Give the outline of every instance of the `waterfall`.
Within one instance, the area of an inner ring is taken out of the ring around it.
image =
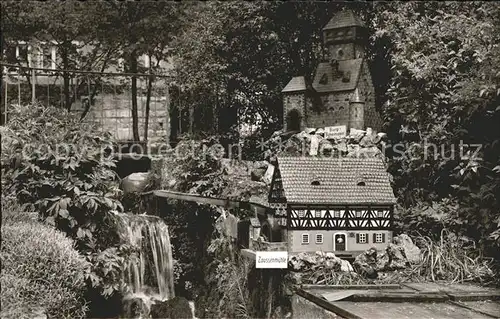
[[[130,245],[134,251],[130,259],[127,261],[124,273],[124,280],[130,290],[132,296],[145,299],[168,300],[175,297],[173,271],[173,261],[168,226],[159,218],[155,216],[114,213],[117,226],[118,233],[123,243]]]

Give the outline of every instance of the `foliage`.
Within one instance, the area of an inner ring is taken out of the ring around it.
[[[498,67],[500,60],[499,32],[500,7],[497,3],[475,2],[462,3],[454,2],[437,2],[417,3],[398,5],[390,3],[379,4],[371,26],[376,30],[373,42],[385,44],[385,51],[390,54],[391,77],[387,94],[386,118],[390,121],[388,134],[392,145],[400,144],[397,149],[392,150],[390,171],[395,177],[395,188],[401,203],[405,208],[417,206],[424,202],[438,201],[448,197],[451,205],[459,205],[456,214],[450,215],[450,227],[459,228],[461,232],[478,240],[482,246],[491,245],[491,239],[499,243],[500,175],[500,136],[497,126],[500,119],[500,73]],[[480,150],[473,144],[481,144]]]
[[[127,288],[122,277],[125,266],[126,259],[130,254],[130,250],[125,246],[121,246],[119,247],[111,247],[99,252],[90,254],[86,256],[92,266],[86,273],[85,278],[89,281],[93,288],[100,290],[100,294],[104,297],[107,298],[116,293],[125,293]]]
[[[114,160],[103,152],[112,146],[112,140],[109,134],[100,132],[92,124],[80,123],[78,119],[65,111],[58,109],[31,105],[29,106],[20,106],[12,110],[12,115],[2,142],[2,173],[6,188],[3,192],[16,195],[20,204],[32,204],[32,210],[37,211],[46,222],[57,227],[76,239],[81,249],[92,249],[105,244],[105,241],[97,241],[95,237],[106,230],[106,214],[112,210],[122,210],[121,204],[115,198],[118,194],[118,189],[114,183],[115,175],[112,169],[115,165]]]
[[[1,255],[2,263],[2,318],[19,318],[28,316],[33,307],[43,308],[49,317],[60,318],[85,318],[86,304],[82,297],[85,290],[85,284],[84,275],[89,266],[84,257],[75,250],[73,241],[60,232],[51,227],[37,223],[21,223],[1,225],[2,241]]]

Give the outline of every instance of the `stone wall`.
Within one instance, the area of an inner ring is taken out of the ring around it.
[[[305,128],[305,103],[306,105],[305,98],[305,92],[294,92],[290,93],[286,93],[283,98],[284,99],[283,108],[284,113],[283,114],[284,126],[285,130],[290,130],[288,120],[288,116],[292,110],[297,110],[300,115],[300,128],[301,130]]]
[[[348,125],[349,117],[349,102],[351,94],[350,92],[335,92],[321,95],[319,100],[323,101],[321,106],[311,106],[307,111],[308,116],[306,126],[309,127],[315,128],[340,125]]]
[[[105,94],[96,97],[95,104],[87,116],[88,120],[94,121],[100,124],[103,130],[110,131],[118,140],[122,141],[133,140],[132,123],[132,108],[130,95],[124,94],[117,95],[111,94]],[[148,141],[156,141],[163,138],[168,140],[169,130],[170,124],[166,97],[155,97],[151,96],[148,133]],[[146,96],[138,96],[138,127],[141,140],[144,138],[145,118],[146,108]],[[73,108],[80,111],[82,110],[81,103],[76,103]]]
[[[364,120],[364,129],[370,127],[376,131],[381,131],[383,122],[381,116],[376,109],[375,102],[375,92],[372,80],[367,63],[365,60],[362,67],[362,72],[360,76],[359,86],[361,91],[365,93]]]

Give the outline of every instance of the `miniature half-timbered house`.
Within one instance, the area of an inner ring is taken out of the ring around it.
[[[278,157],[268,199],[271,207],[275,209],[274,219],[282,226],[288,245],[289,253],[324,251],[347,256],[354,256],[372,247],[382,251],[392,239],[393,208],[396,201],[385,166],[381,158],[343,158],[321,157]]]

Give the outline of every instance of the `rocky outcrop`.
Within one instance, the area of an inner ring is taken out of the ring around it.
[[[378,270],[377,254],[377,250],[374,248],[370,248],[370,249],[359,255],[355,259],[353,265],[356,272],[370,279],[375,279],[378,277],[378,273],[377,268]]]
[[[402,234],[397,236],[393,238],[393,243],[399,247],[401,247],[403,251],[406,258],[410,264],[417,264],[421,262],[421,250],[414,244],[412,240],[409,236],[405,234]]]
[[[151,305],[150,318],[154,319],[158,318],[170,318],[189,319],[193,318],[192,310],[188,300],[184,298],[180,297],[173,297],[175,298],[165,301],[157,302]]]
[[[382,252],[378,252],[375,248],[371,248],[365,252],[357,256],[353,264],[355,271],[368,278],[373,279],[378,277],[378,272],[385,272],[405,269],[412,264],[417,263],[421,261],[421,250],[416,246],[408,235],[403,234],[394,238],[392,243],[387,246],[386,250]]]
[[[271,162],[275,160],[277,154],[284,153],[287,155],[304,156],[350,156],[383,157],[384,141],[386,137],[386,133],[374,133],[369,127],[366,131],[360,130],[354,130],[347,136],[340,138],[333,138],[325,137],[325,133],[323,129],[308,128],[301,132],[295,134],[283,133],[280,131],[275,132],[266,143],[267,149],[265,153],[265,158]]]

